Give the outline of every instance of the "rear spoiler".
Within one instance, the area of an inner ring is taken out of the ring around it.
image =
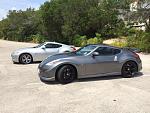
[[[122,49],[131,51],[136,53],[140,53],[142,51],[140,49],[136,48],[124,47],[126,48],[122,48]]]

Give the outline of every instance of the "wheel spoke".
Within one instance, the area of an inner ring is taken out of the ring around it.
[[[66,80],[68,80],[72,79],[71,76],[72,74],[71,69],[68,68],[64,70],[63,73],[64,77],[62,77]]]
[[[22,61],[25,62],[27,60],[23,58],[22,57]]]
[[[27,64],[31,62],[32,61],[32,57],[30,55],[26,54],[25,54],[21,56],[21,59],[22,63]]]
[[[129,62],[125,64],[124,67],[124,72],[125,76],[131,77],[132,76],[136,73],[137,69],[136,64],[132,62]]]

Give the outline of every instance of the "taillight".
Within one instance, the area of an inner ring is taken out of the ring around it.
[[[135,58],[140,58],[138,54],[134,52],[132,52]]]
[[[72,51],[76,51],[76,48],[74,47],[70,47],[74,50]]]

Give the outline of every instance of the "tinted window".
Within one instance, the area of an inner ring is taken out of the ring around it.
[[[120,50],[118,49],[113,48],[109,47],[100,47],[95,51],[99,53],[99,55],[114,55],[120,53]]]
[[[44,43],[43,43],[41,44],[40,44],[32,48],[38,48],[44,45]]]
[[[118,54],[122,51],[119,49],[113,49],[113,54],[116,55],[114,54]]]
[[[62,47],[62,45],[56,44],[46,44],[45,47],[48,48],[57,48]]]
[[[99,53],[99,55],[112,55],[113,53],[112,52],[112,48],[104,47],[100,47],[95,51]]]

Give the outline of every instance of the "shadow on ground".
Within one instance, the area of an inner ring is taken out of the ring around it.
[[[84,78],[75,80],[74,82],[90,82],[94,81],[107,80],[119,79],[123,79],[124,78],[120,75],[114,75],[110,76],[106,76],[96,77],[91,78],[93,77],[88,78]],[[41,80],[42,82],[46,84],[51,85],[59,84],[59,82],[57,81],[47,81]],[[132,78],[136,77],[140,77],[144,74],[141,72],[139,72]]]
[[[29,65],[36,64],[40,64],[41,62],[42,61],[37,61],[35,62],[34,62],[30,64],[22,64],[17,62],[13,62],[13,64],[22,65]]]

